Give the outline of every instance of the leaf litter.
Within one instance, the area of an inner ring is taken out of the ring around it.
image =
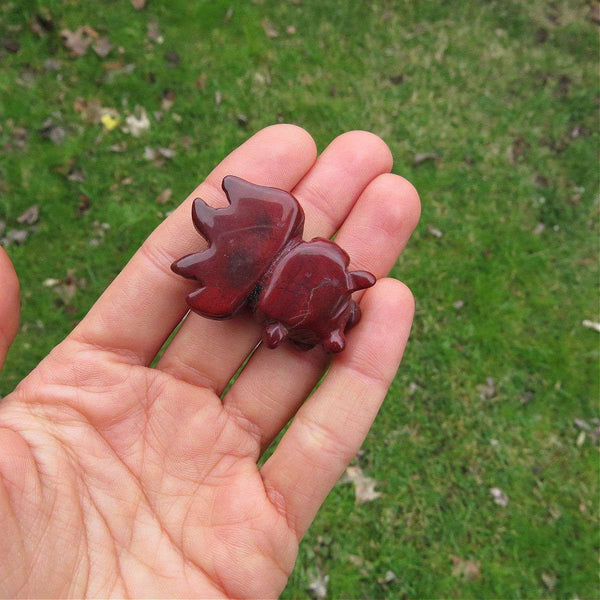
[[[500,506],[505,507],[509,504],[509,500],[508,496],[498,487],[494,487],[490,489],[490,493],[493,499],[494,503]]]
[[[356,466],[348,466],[344,475],[343,482],[350,482],[354,484],[355,488],[355,500],[357,504],[368,502],[376,499],[381,496],[381,492],[376,491],[374,487],[378,484],[376,480],[365,475],[360,467]]]
[[[477,561],[469,559],[463,559],[457,556],[453,555],[451,559],[453,563],[452,574],[454,577],[466,579],[468,581],[473,581],[477,579],[481,576],[481,566],[480,561]]]

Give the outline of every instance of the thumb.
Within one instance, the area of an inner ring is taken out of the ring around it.
[[[0,246],[0,369],[2,368],[9,348],[13,341],[18,329],[20,313],[19,292],[19,281],[11,261],[5,251]]]

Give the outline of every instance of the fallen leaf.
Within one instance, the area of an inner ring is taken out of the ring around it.
[[[2,45],[7,52],[12,53],[17,53],[20,49],[20,45],[18,41],[11,38],[6,38],[2,40]]]
[[[9,244],[13,242],[18,245],[24,244],[29,235],[29,231],[25,230],[13,229],[8,231],[5,238]]]
[[[309,580],[308,590],[312,597],[318,600],[324,600],[327,596],[327,590],[329,579],[329,575],[322,575],[321,573],[317,573],[317,575],[313,577]]]
[[[440,238],[443,236],[443,233],[438,229],[431,225],[429,225],[428,228],[428,232],[435,237]]]
[[[243,127],[247,127],[248,123],[248,118],[245,114],[240,113],[235,116],[239,125]]]
[[[164,57],[168,64],[174,67],[178,65],[181,61],[181,58],[177,51],[169,51],[165,52]]]
[[[464,301],[462,300],[458,300],[453,303],[453,307],[458,310],[461,309],[464,305]]]
[[[376,480],[365,475],[359,466],[350,466],[346,468],[344,481],[353,483],[355,487],[355,499],[357,504],[371,501],[376,499],[381,496],[380,492],[375,491],[375,486],[378,484]]]
[[[585,420],[577,418],[575,418],[574,421],[575,426],[579,428],[590,432],[591,428],[590,424],[585,421]]]
[[[132,7],[136,10],[141,10],[145,7],[146,3],[146,0],[131,0]]]
[[[383,577],[381,577],[377,579],[378,583],[385,585],[392,583],[397,580],[397,576],[396,575],[393,571],[389,570],[388,570]]]
[[[96,54],[102,58],[106,57],[112,49],[112,45],[106,36],[102,38],[100,38],[94,42],[92,47]]]
[[[556,582],[556,577],[551,575],[544,572],[543,574],[542,572],[541,578],[543,582],[549,591],[551,591],[555,588]]]
[[[404,79],[404,74],[398,74],[400,75],[391,76],[389,77],[389,81],[394,85],[399,85],[403,83]]]
[[[127,150],[127,146],[125,142],[112,145],[109,148],[110,151],[119,153]]]
[[[50,32],[54,30],[54,24],[52,16],[50,12],[46,9],[41,9],[29,22],[29,26],[34,33],[41,37]]]
[[[70,50],[73,56],[81,56],[85,55],[89,47],[98,36],[97,32],[87,25],[79,27],[74,31],[67,29],[63,29],[61,32],[61,37],[66,48]]]
[[[220,106],[220,105],[222,101],[222,95],[221,91],[217,90],[215,93],[215,102],[216,106]]]
[[[150,123],[145,108],[139,106],[136,106],[134,114],[127,116],[125,120],[126,125],[123,129],[124,132],[130,134],[135,137],[139,137],[144,133],[150,129]]]
[[[86,100],[82,98],[77,98],[73,104],[73,109],[80,114],[81,118],[86,122],[94,124],[102,123],[108,129],[114,129],[116,124],[112,127],[109,126],[115,121],[118,123],[120,116],[117,110],[112,108],[102,106],[100,101],[97,99]]]
[[[49,58],[44,61],[43,65],[45,70],[48,71],[55,71],[60,70],[61,66],[62,66],[60,61],[55,59]]]
[[[600,24],[600,2],[593,2],[590,6],[590,10],[588,15],[588,19],[593,22],[597,24]]]
[[[422,164],[429,161],[437,161],[440,156],[436,153],[417,153],[414,158],[413,162],[415,166]]]
[[[172,189],[170,188],[166,188],[159,194],[157,198],[157,202],[162,205],[162,204],[166,204],[170,199],[172,195]]]
[[[169,148],[159,147],[158,146],[157,151],[161,156],[165,158],[170,159],[174,158],[176,155],[176,151]]]
[[[576,442],[576,444],[579,448],[580,447],[584,444],[586,438],[586,434],[585,431],[581,431],[578,436]]]
[[[149,161],[154,160],[156,159],[158,154],[157,153],[152,147],[146,146],[144,150],[144,158]]]
[[[530,146],[529,142],[522,136],[517,136],[513,141],[511,149],[510,159],[512,164],[516,164],[526,153],[529,150]]]
[[[204,72],[200,74],[200,76],[196,79],[195,83],[195,87],[200,90],[203,91],[206,89],[207,77],[206,73]]]
[[[278,31],[268,19],[263,19],[261,23],[263,29],[268,38],[274,38],[278,37],[279,33]]]
[[[36,223],[39,217],[39,208],[36,204],[27,209],[24,213],[17,218],[17,221],[22,224],[25,223],[29,225],[32,225]]]
[[[223,20],[224,24],[226,24],[230,21],[233,16],[234,12],[234,10],[232,6],[230,6],[227,10],[226,12]]]
[[[76,293],[77,289],[76,281],[74,275],[74,270],[69,269],[65,278],[57,284],[53,286],[53,290],[60,298],[64,305],[69,305]]]
[[[288,25],[286,28],[286,33],[289,35],[294,35],[296,32],[296,27],[293,25]]]
[[[46,287],[53,287],[60,283],[60,279],[48,278],[43,281],[43,285]]]
[[[77,207],[77,215],[80,217],[87,213],[90,208],[90,197],[84,194],[80,194],[80,201]]]
[[[485,384],[478,385],[477,389],[480,393],[481,399],[490,399],[496,396],[496,392],[495,381],[492,377],[488,377]]]
[[[480,562],[472,560],[465,560],[457,556],[452,556],[451,559],[454,564],[452,571],[452,576],[460,578],[464,578],[468,581],[472,581],[477,579],[481,576],[480,567]]]
[[[600,332],[600,322],[596,322],[589,320],[584,320],[583,319],[582,324],[584,327],[592,329],[598,332]]]
[[[119,122],[118,119],[117,119],[113,117],[109,114],[104,114],[100,119],[101,122],[108,131],[111,131],[116,128]]]
[[[508,496],[499,488],[495,487],[490,489],[490,493],[495,503],[500,506],[505,507],[508,505],[509,500]]]
[[[164,43],[164,39],[161,33],[159,27],[159,23],[154,20],[148,23],[147,28],[147,35],[150,40],[160,44]]]
[[[540,235],[545,229],[545,224],[539,222],[533,230],[533,234],[536,235]]]
[[[173,106],[175,98],[175,93],[169,89],[165,89],[162,95],[161,106],[162,110],[169,110]]]
[[[56,121],[53,117],[48,117],[42,124],[40,131],[41,135],[46,138],[50,140],[55,144],[61,144],[66,136],[66,130],[60,125]]]

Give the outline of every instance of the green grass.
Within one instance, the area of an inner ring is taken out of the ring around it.
[[[264,2],[149,0],[146,10],[134,12],[127,1],[7,0],[0,5],[0,38],[19,41],[18,53],[0,52],[0,217],[10,230],[28,205],[40,204],[40,219],[25,244],[7,248],[21,277],[23,296],[22,327],[0,380],[0,394],[6,394],[72,328],[152,229],[224,156],[257,129],[277,121],[295,122],[311,131],[321,149],[344,129],[368,129],[384,137],[395,155],[394,171],[408,177],[421,192],[423,220],[393,273],[412,287],[418,303],[415,324],[403,365],[358,459],[365,472],[378,480],[381,499],[355,507],[352,486],[341,483],[333,490],[303,544],[284,598],[308,597],[308,581],[318,571],[329,575],[330,598],[598,598],[598,447],[588,435],[581,446],[572,420],[598,418],[598,333],[581,325],[583,319],[598,321],[598,30],[584,1],[379,1],[315,0]],[[139,104],[148,109],[152,129],[140,139],[84,121],[72,106],[77,98],[96,100],[125,114]],[[61,44],[59,30],[89,24],[116,47],[105,60],[91,52],[73,60]],[[43,279],[64,277],[69,268],[83,281],[69,305],[63,304]],[[39,135],[43,121],[56,112],[68,134],[58,146]],[[481,575],[470,582],[453,575],[453,556],[480,562]],[[52,13],[55,29],[39,38],[27,23],[43,7]],[[143,158],[145,146],[174,148],[177,156],[158,167]],[[174,104],[159,123],[153,117],[165,88],[175,92]],[[135,71],[108,76],[103,62],[135,64]],[[96,221],[111,225],[97,247],[88,246]],[[493,503],[488,489],[499,486],[510,498],[506,509]],[[148,41],[147,23],[158,21],[164,44]],[[478,386],[493,377],[496,394],[483,400]],[[281,32],[269,39],[260,24],[265,17]],[[435,152],[439,159],[414,165],[416,153]],[[172,200],[163,207],[155,199],[167,186],[173,190]],[[50,56],[62,64],[58,71],[45,71],[43,63]],[[70,169],[84,172],[85,181],[71,181],[64,175]],[[28,131],[25,146],[14,143],[18,126]],[[89,196],[90,210],[78,217],[81,195]],[[163,55],[176,50],[180,64],[171,66]],[[394,583],[380,583],[388,569],[397,574]],[[109,147],[125,142],[128,149],[116,154]],[[248,116],[246,129],[237,123],[238,113]],[[431,226],[443,232],[441,239],[428,232]],[[223,22],[230,5],[234,16]],[[205,76],[205,90],[196,85]]]

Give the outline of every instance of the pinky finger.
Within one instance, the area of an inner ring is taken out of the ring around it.
[[[266,490],[272,502],[286,516],[289,525],[300,539],[312,521],[320,506],[363,442],[397,371],[410,331],[414,309],[414,301],[410,290],[403,284],[393,279],[383,279],[366,292],[361,302],[362,320],[348,335],[348,344],[345,352],[336,357],[326,378],[316,392],[301,408],[274,453],[264,465],[261,472]]]

